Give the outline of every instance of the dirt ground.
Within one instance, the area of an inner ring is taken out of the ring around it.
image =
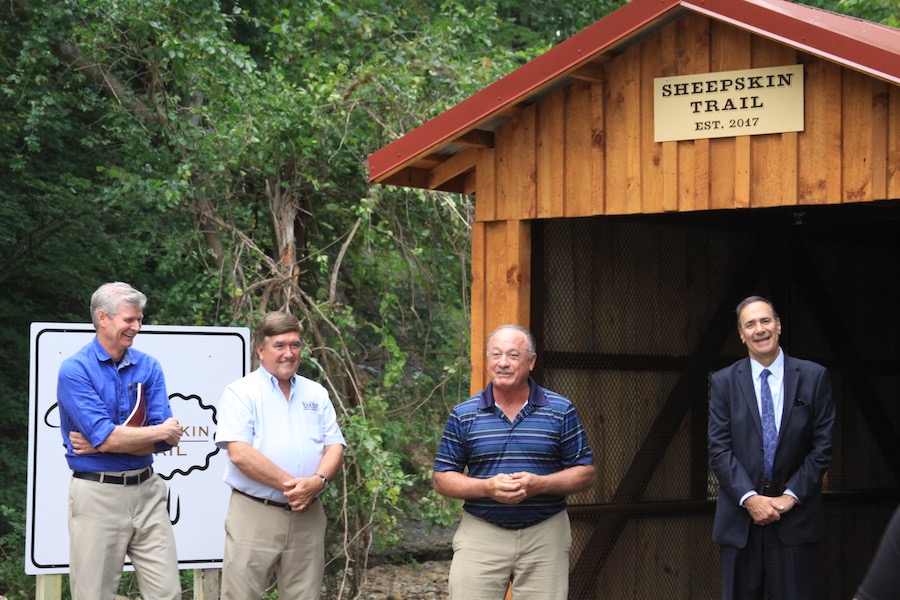
[[[450,565],[449,561],[430,561],[399,565],[384,564],[368,568],[366,576],[366,583],[362,590],[361,600],[435,600],[448,598],[447,583]]]

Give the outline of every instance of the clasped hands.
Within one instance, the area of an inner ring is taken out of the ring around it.
[[[757,494],[747,498],[744,502],[744,506],[748,511],[755,524],[765,526],[780,520],[781,515],[791,510],[797,504],[797,499],[789,494],[783,494],[777,497],[770,497]]]
[[[178,445],[183,434],[184,430],[177,419],[173,417],[170,417],[160,424],[156,426],[164,437],[162,441],[167,444],[174,447]]]
[[[487,496],[503,504],[517,504],[540,493],[539,487],[541,480],[540,476],[527,472],[518,472],[510,474],[499,474],[485,480]]]
[[[293,512],[304,512],[315,500],[324,487],[321,478],[317,476],[311,477],[299,477],[283,483],[283,491]]]

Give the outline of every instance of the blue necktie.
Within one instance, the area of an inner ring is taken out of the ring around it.
[[[765,471],[765,479],[769,482],[772,478],[772,471],[775,452],[778,436],[775,420],[773,399],[768,381],[768,377],[771,373],[768,369],[764,369],[761,373],[760,377],[761,383],[760,389],[761,405],[761,416],[763,432]]]

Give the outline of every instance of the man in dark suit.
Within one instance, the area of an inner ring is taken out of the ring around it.
[[[750,356],[713,374],[711,382],[708,437],[710,466],[718,477],[719,489],[712,539],[720,545],[724,600],[763,600],[767,588],[770,600],[813,600],[819,544],[826,532],[821,490],[823,476],[833,457],[832,439],[835,411],[827,369],[815,363],[786,356],[778,345],[782,325],[771,302],[755,295],[742,301],[736,309],[739,335]]]

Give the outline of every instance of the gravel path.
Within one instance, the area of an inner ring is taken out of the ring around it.
[[[408,521],[401,524],[401,542],[391,550],[383,554],[370,556],[365,582],[358,600],[442,600],[448,598],[448,579],[452,549],[452,538],[456,528],[456,523],[446,528],[432,528],[414,521]],[[399,557],[408,557],[409,562],[394,565]]]
[[[367,570],[366,583],[360,596],[360,600],[436,600],[448,598],[447,583],[450,561],[425,561],[427,562],[399,565],[391,565],[387,564],[371,567]]]

